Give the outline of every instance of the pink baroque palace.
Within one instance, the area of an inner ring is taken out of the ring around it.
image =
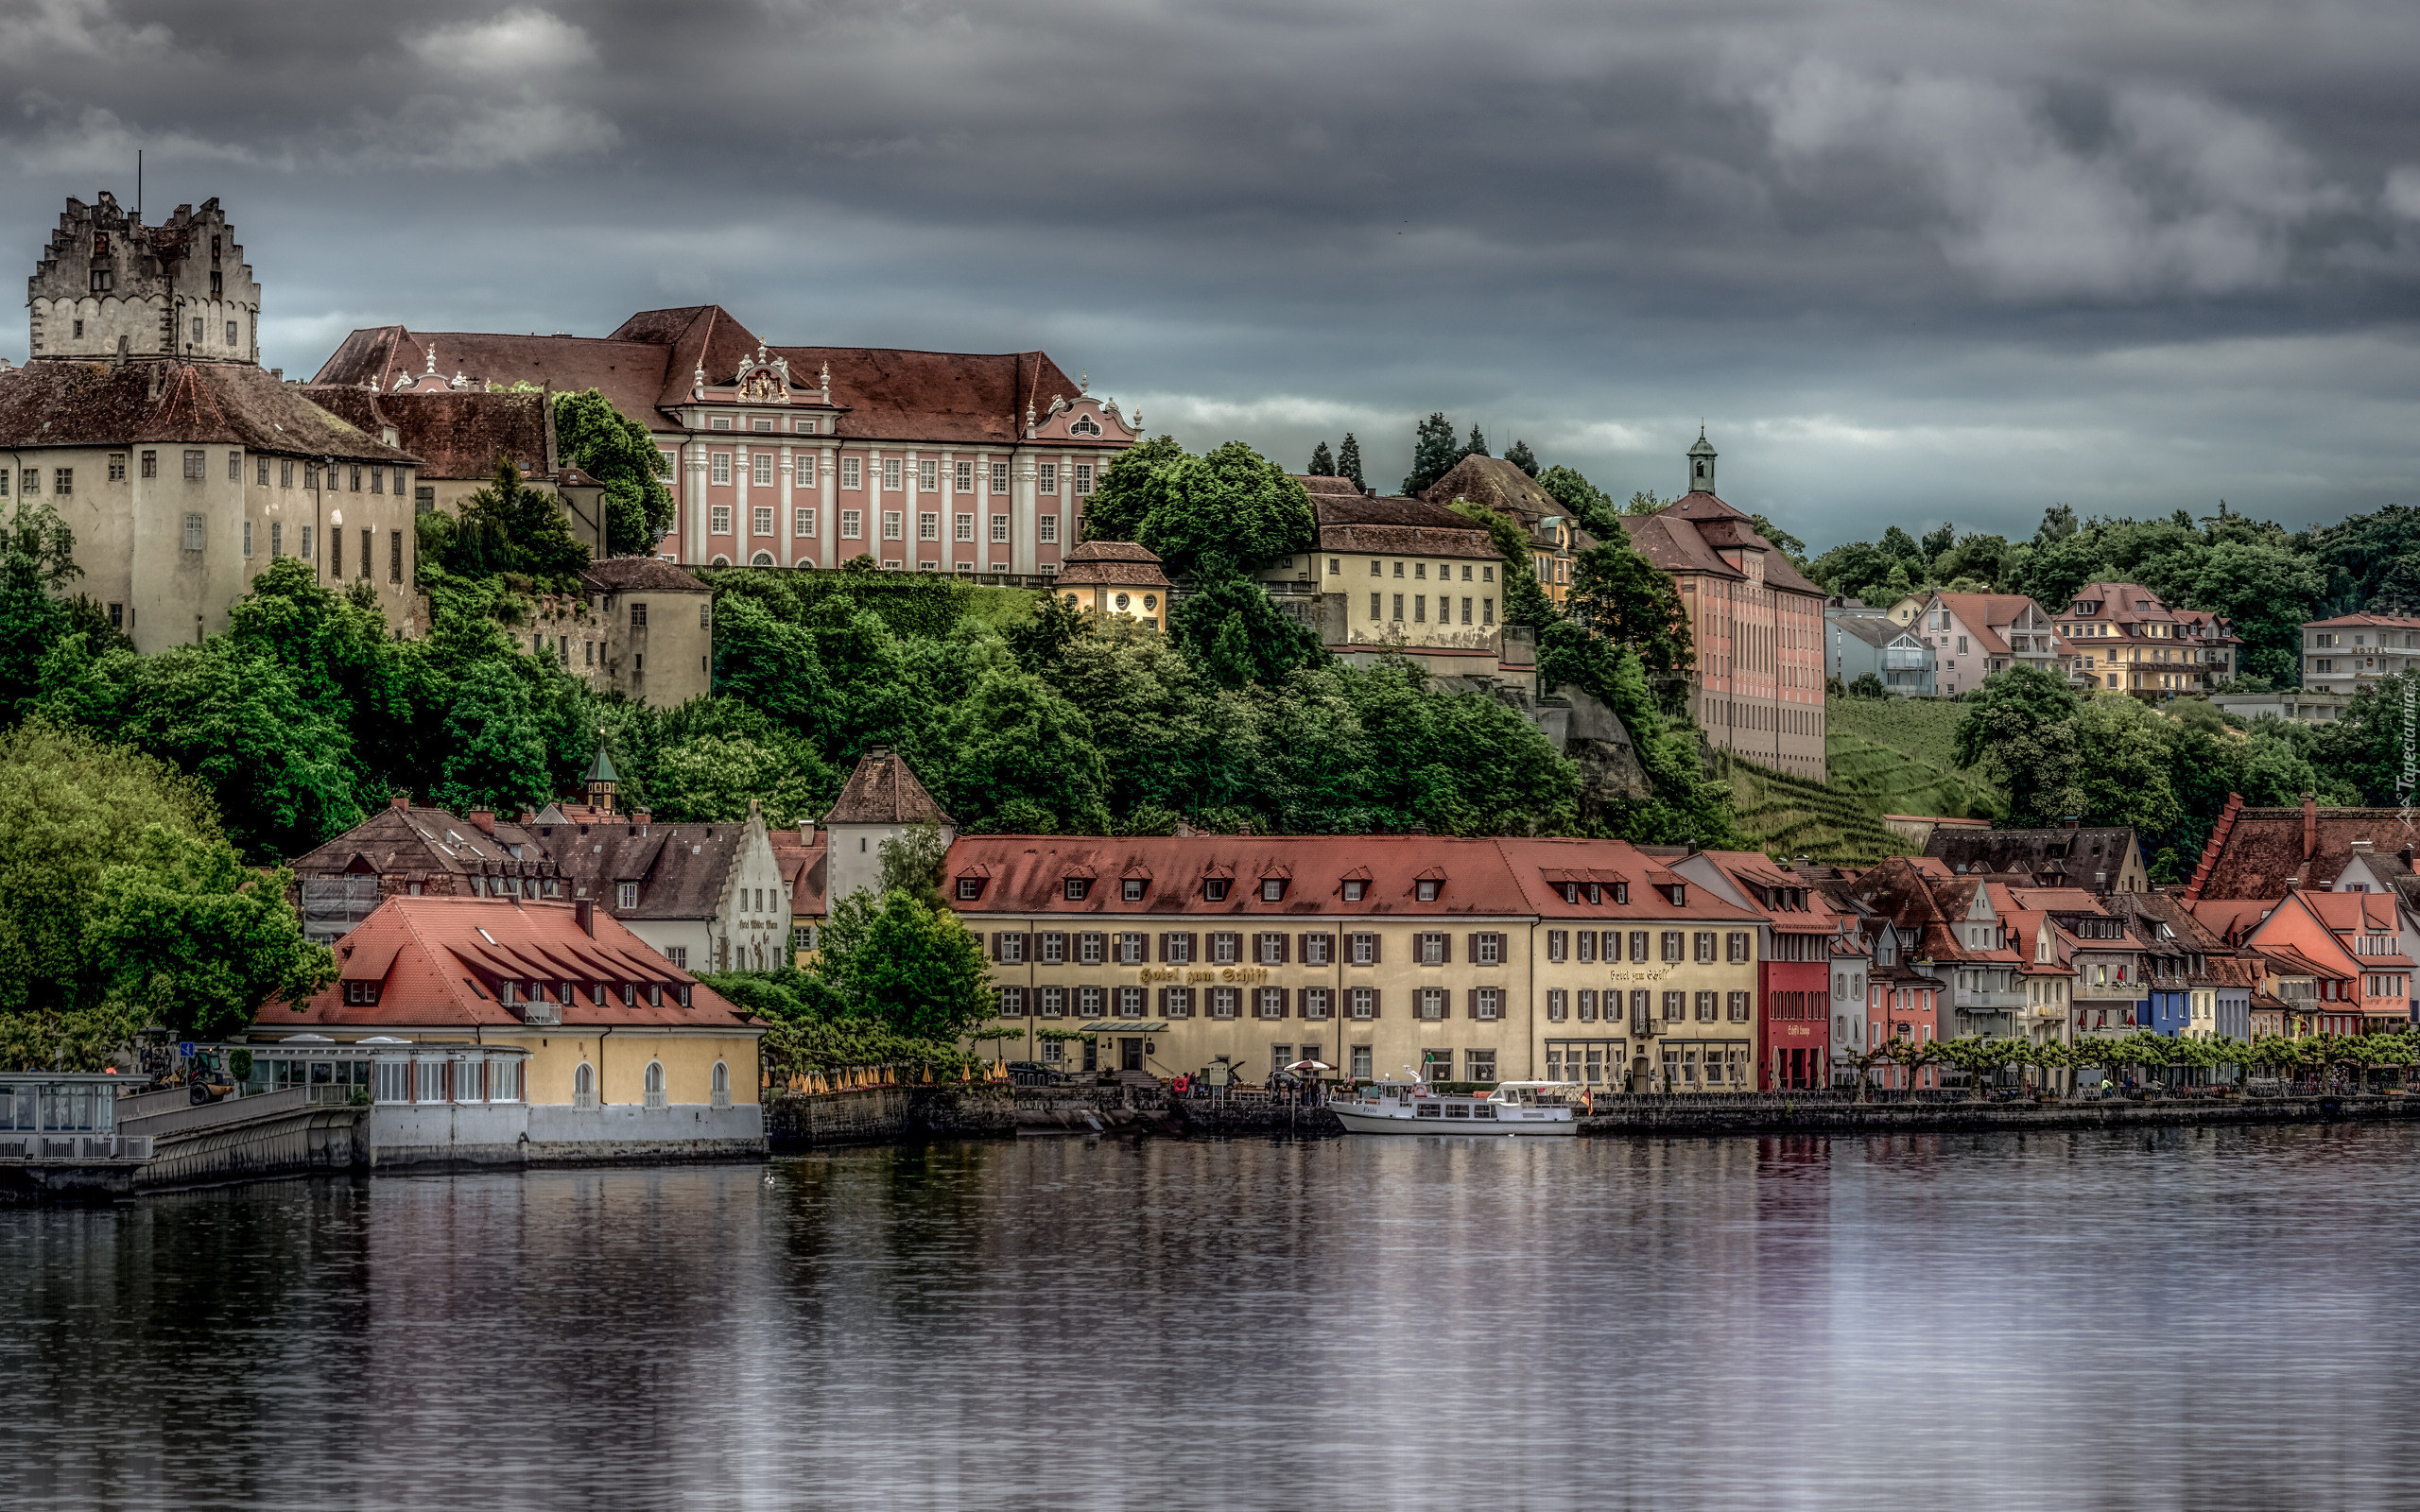
[[[417,332],[392,325],[352,332],[313,381],[372,388],[382,394],[531,385],[561,391],[595,388],[651,431],[666,463],[679,514],[657,551],[665,559],[696,565],[831,567],[869,555],[888,570],[1051,576],[1079,539],[1080,516],[1103,470],[1140,436],[1141,414],[1122,415],[1115,400],[1093,397],[1044,352],[977,354],[859,348],[769,346],[717,305],[641,312],[607,337]]]

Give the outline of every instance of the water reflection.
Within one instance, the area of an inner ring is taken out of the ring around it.
[[[2394,1505],[2419,1463],[2402,1408],[2412,1388],[2413,1130],[2327,1128],[1838,1141],[1339,1141],[1296,1144],[1032,1141],[849,1152],[751,1167],[285,1183],[173,1196],[114,1211],[0,1213],[0,1368],[18,1388],[0,1424],[0,1486],[13,1500],[118,1506],[660,1505],[1192,1505],[1857,1506],[2250,1507]]]

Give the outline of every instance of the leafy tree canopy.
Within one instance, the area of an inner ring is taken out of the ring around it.
[[[1516,438],[1505,455],[1505,460],[1512,463],[1532,478],[1536,478],[1540,472],[1540,464],[1537,457],[1524,439]]]
[[[664,480],[670,469],[645,423],[620,413],[598,390],[592,389],[556,394],[553,402],[559,451],[563,460],[595,477],[606,489],[607,547],[610,555],[650,554],[674,522],[674,497]]]
[[[1411,471],[1403,481],[1402,493],[1416,496],[1437,482],[1465,455],[1456,439],[1453,426],[1443,412],[1435,412],[1417,426]]]

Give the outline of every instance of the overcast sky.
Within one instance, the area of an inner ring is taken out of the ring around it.
[[[1374,484],[1401,479],[1416,418],[1435,408],[1582,471],[1610,492],[1675,491],[1701,418],[1721,453],[1720,491],[1821,546],[1902,523],[2029,534],[2052,501],[2103,515],[2235,507],[2298,524],[2419,497],[2420,8],[2392,0],[2048,0],[1959,7],[1871,0],[1044,0],[345,6],[146,0],[0,0],[9,174],[0,180],[0,246],[27,273],[67,195],[132,194],[135,147],[146,147],[147,215],[218,195],[263,285],[266,360],[307,373],[356,325],[607,333],[632,310],[716,301],[770,341],[996,351],[1038,347],[1195,448],[1239,437],[1299,471],[1315,440],[1358,432]],[[24,356],[22,319],[0,352]]]

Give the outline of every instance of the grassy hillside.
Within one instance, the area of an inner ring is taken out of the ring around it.
[[[1715,770],[1730,782],[1738,827],[1770,851],[1839,864],[1860,865],[1916,849],[1880,825],[1883,813],[1995,818],[2005,812],[2005,799],[1979,773],[1957,769],[1951,756],[1960,705],[1945,702],[1834,699],[1827,701],[1829,785],[1818,785],[1718,752]]]

